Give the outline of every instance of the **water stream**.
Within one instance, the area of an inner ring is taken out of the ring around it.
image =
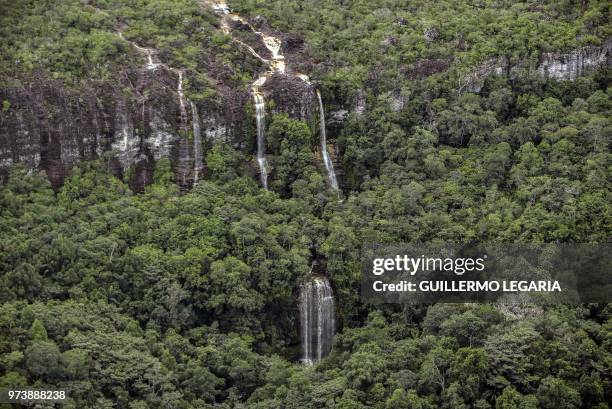
[[[257,159],[260,170],[260,176],[261,184],[264,189],[268,189],[267,179],[268,177],[267,173],[266,158],[265,133],[265,104],[263,94],[254,89],[253,93],[256,111],[257,135]]]
[[[199,116],[196,104],[189,100],[192,113],[192,120],[194,143],[194,158],[195,162],[194,167],[194,186],[198,183],[199,179],[199,175],[203,167],[202,152],[202,148],[201,133]]]
[[[320,92],[317,89],[316,94],[317,96],[320,114],[320,142],[323,161],[327,172],[330,186],[333,190],[338,191],[339,189],[337,180],[333,165],[328,152],[326,136],[326,126],[325,119],[324,108]]]
[[[226,34],[231,35],[230,21],[237,21],[249,27],[251,31],[261,38],[264,45],[270,53],[271,59],[262,58],[252,47],[237,39],[232,39],[241,45],[262,62],[268,65],[269,69],[256,79],[251,86],[256,110],[257,136],[257,160],[262,188],[268,189],[268,173],[266,155],[265,124],[265,95],[261,88],[269,77],[275,74],[286,74],[285,58],[281,51],[282,43],[279,38],[257,31],[250,23],[240,16],[232,13],[225,2],[203,2],[210,5],[216,13],[222,15],[221,22],[222,29]],[[183,70],[170,67],[165,64],[153,61],[156,50],[149,48],[142,47],[133,42],[126,40],[121,32],[118,33],[122,40],[127,41],[137,50],[146,56],[145,69],[152,70],[163,67],[177,74],[178,78],[177,90],[181,119],[184,125],[187,121],[186,101],[191,105],[194,140],[194,184],[197,183],[202,167],[201,136],[198,111],[194,103],[185,97],[183,89]],[[339,190],[337,179],[327,146],[325,117],[323,104],[320,92],[316,91],[320,115],[320,148],[330,187],[335,191]],[[291,74],[303,81],[310,85],[308,76],[301,74]]]
[[[207,2],[213,9],[217,13],[221,15],[221,25],[223,32],[231,36],[231,21],[238,22],[249,27],[252,32],[261,38],[262,43],[270,53],[271,58],[267,59],[261,56],[257,51],[247,44],[238,39],[232,38],[232,40],[244,47],[253,55],[269,67],[268,70],[256,79],[251,86],[253,96],[256,110],[257,136],[257,160],[259,169],[261,185],[264,189],[268,189],[268,173],[266,155],[266,150],[265,131],[266,127],[265,118],[265,95],[262,90],[262,87],[268,78],[275,74],[286,74],[285,56],[281,53],[282,43],[280,39],[256,30],[250,23],[240,16],[232,13],[226,3],[222,2]],[[295,76],[308,83],[308,77],[299,74]]]
[[[325,277],[311,275],[311,278],[300,286],[299,293],[300,331],[302,350],[302,363],[311,364],[318,362],[330,353],[335,332],[335,305],[333,292],[329,280]],[[268,189],[268,174],[266,156],[265,125],[265,96],[262,89],[268,78],[275,74],[286,74],[285,57],[281,53],[282,44],[280,39],[255,30],[248,22],[241,17],[232,13],[224,2],[208,2],[219,15],[221,15],[221,26],[224,32],[231,36],[231,26],[229,21],[238,21],[247,26],[262,39],[263,43],[270,53],[271,59],[264,59],[251,47],[235,38],[234,41],[242,46],[247,48],[249,52],[268,65],[269,69],[255,80],[251,86],[256,112],[257,136],[257,160],[260,171],[260,177],[262,188]],[[319,90],[316,91],[320,115],[320,139],[322,155],[331,188],[337,191],[339,186],[327,148],[325,116],[323,103]],[[296,73],[292,75],[311,85],[308,76]]]
[[[121,39],[127,42],[139,52],[146,56],[145,70],[156,70],[159,66],[176,74],[178,78],[176,92],[178,96],[178,100],[182,124],[186,129],[187,119],[187,113],[186,104],[189,103],[192,114],[192,122],[194,142],[193,141],[194,161],[194,186],[197,184],[201,170],[203,169],[202,147],[200,121],[196,104],[185,96],[184,89],[184,71],[167,65],[161,62],[154,62],[154,56],[158,52],[153,49],[140,46],[134,42],[128,40],[124,37],[122,31],[117,33]],[[124,128],[124,144],[127,148],[127,132]],[[183,149],[183,153],[189,160],[189,153],[188,149]],[[183,186],[185,183],[185,175],[183,175]]]
[[[302,362],[309,364],[315,364],[330,353],[335,332],[335,305],[333,292],[328,278],[319,276],[311,276],[311,279],[301,285],[299,292],[299,302],[302,354]],[[251,47],[237,40],[241,44],[247,47],[251,53],[268,65],[269,69],[253,82],[251,86],[256,110],[257,136],[257,161],[259,166],[262,188],[268,189],[268,174],[266,156],[265,129],[265,95],[261,89],[269,77],[277,73],[285,74],[285,60],[281,52],[281,43],[280,39],[259,32],[239,16],[232,14],[225,3],[213,3],[213,8],[222,16],[222,27],[225,33],[230,34],[228,19],[238,20],[247,25],[260,37],[272,56],[270,60],[264,59]],[[203,166],[201,133],[199,116],[196,104],[185,96],[183,86],[184,72],[180,69],[170,67],[163,63],[155,63],[153,56],[156,54],[155,50],[142,47],[130,42],[137,50],[146,56],[146,70],[154,70],[161,66],[178,75],[177,94],[183,124],[187,122],[186,102],[191,106],[195,159],[194,172],[194,185],[197,184]],[[320,113],[320,140],[322,154],[330,185],[334,190],[338,190],[337,180],[327,148],[324,108],[320,92],[316,91]],[[309,84],[309,78],[302,74],[292,74],[296,77]],[[127,145],[127,128],[124,129],[125,144]],[[121,32],[120,37],[125,40]]]
[[[315,277],[311,280],[306,282],[300,287],[299,300],[300,323],[301,329],[302,362],[308,364],[313,364],[319,361],[331,352],[333,337],[335,333],[335,310],[333,293],[329,281],[324,277]]]
[[[183,89],[183,71],[181,70],[174,70],[178,73],[178,78],[177,93],[179,97],[179,104],[181,116],[183,122],[185,124],[187,115],[185,101],[185,97]]]

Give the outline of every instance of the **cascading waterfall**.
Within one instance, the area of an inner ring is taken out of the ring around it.
[[[272,61],[261,60],[269,64],[270,70],[255,81],[252,88],[256,111],[257,137],[257,159],[260,171],[260,176],[262,187],[267,190],[268,186],[267,179],[268,179],[266,153],[265,126],[265,105],[264,94],[260,91],[260,87],[263,86],[269,76],[275,73],[284,73],[285,69],[284,61],[284,57],[279,54],[281,44],[279,39],[267,36],[261,33],[255,32],[261,36],[267,49],[272,53]],[[241,17],[234,17],[239,19]]]
[[[265,128],[265,96],[261,89],[268,78],[274,74],[285,74],[286,69],[284,56],[281,53],[281,40],[258,31],[247,21],[240,16],[231,13],[226,3],[221,1],[207,1],[215,12],[222,15],[221,22],[221,28],[225,34],[231,35],[231,29],[229,21],[239,22],[249,27],[251,31],[261,38],[262,42],[271,55],[271,59],[267,59],[263,57],[249,45],[235,38],[232,40],[244,47],[253,55],[269,67],[268,71],[262,74],[252,85],[252,90],[256,111],[257,133],[257,160],[259,167],[261,184],[263,188],[268,189],[267,178],[268,180],[266,153]],[[307,77],[299,75],[297,76],[307,82]]]
[[[334,190],[338,191],[338,184],[332,161],[331,160],[328,152],[326,136],[326,126],[325,119],[324,108],[320,92],[316,89],[316,93],[318,101],[320,114],[320,140],[322,156],[323,160],[328,176],[330,187]]]
[[[260,179],[263,188],[267,190],[268,186],[267,181],[268,177],[266,165],[265,140],[265,105],[263,95],[258,90],[254,88],[253,93],[256,111],[257,137],[257,159],[260,170]]]
[[[333,337],[335,333],[335,312],[333,292],[329,281],[324,277],[316,277],[300,286],[299,303],[302,352],[302,362],[312,364],[319,361],[331,352]]]
[[[301,331],[302,361],[311,364],[319,361],[330,353],[335,332],[335,304],[333,292],[328,278],[316,276],[301,285],[299,292],[299,304]],[[231,33],[228,19],[241,21],[249,26],[253,32],[260,36],[271,55],[271,60],[264,59],[251,47],[237,40],[237,42],[248,48],[250,52],[269,66],[269,70],[252,83],[252,89],[256,111],[257,135],[257,159],[260,170],[261,185],[268,189],[265,137],[265,99],[261,88],[272,74],[285,74],[286,67],[284,57],[281,53],[281,40],[256,31],[240,17],[232,14],[224,2],[212,2],[213,9],[222,15],[222,29],[227,34]],[[144,48],[129,42],[147,57],[146,69],[152,70],[161,66],[178,75],[177,91],[182,121],[186,124],[186,101],[191,105],[195,163],[194,174],[194,185],[198,180],[202,169],[201,134],[199,116],[196,104],[185,97],[183,89],[183,70],[170,67],[162,63],[155,63],[153,59],[154,50]],[[320,112],[320,134],[322,155],[332,189],[338,190],[337,180],[327,148],[324,108],[320,92],[316,91]],[[308,84],[310,84],[308,76],[301,74],[292,74]],[[127,146],[127,126],[124,131]],[[119,33],[120,37],[124,39],[123,34]]]
[[[179,97],[179,103],[181,115],[184,124],[186,121],[186,115],[187,117],[185,102],[185,96],[183,90],[183,71],[181,70],[176,70],[178,75],[178,78],[177,93]]]
[[[212,2],[211,6],[215,12],[225,14],[229,14],[230,10],[228,6],[225,2],[219,1],[215,1],[217,2]]]
[[[153,70],[157,68],[159,64],[154,63],[153,56],[151,50],[147,50],[147,61],[148,59],[147,65],[147,69],[149,70]]]
[[[274,37],[268,36],[260,32],[255,31],[255,33],[261,37],[263,41],[265,46],[270,52],[272,56],[272,60],[269,62],[272,72],[275,72],[284,74],[286,69],[285,64],[284,56],[280,54],[281,46],[281,41]]]
[[[185,130],[187,127],[187,113],[186,104],[189,103],[192,114],[192,123],[194,140],[193,144],[194,158],[194,177],[193,184],[196,185],[199,179],[200,173],[203,168],[201,132],[199,116],[196,104],[186,97],[184,91],[184,71],[167,65],[162,62],[155,63],[153,56],[158,52],[154,49],[142,47],[135,43],[126,39],[121,31],[117,32],[121,39],[126,41],[138,51],[146,56],[145,68],[148,70],[156,70],[159,66],[176,74],[178,78],[176,93],[178,94],[178,99],[182,124]],[[189,151],[188,146],[182,139],[179,147],[181,160],[185,161],[189,161]],[[123,131],[124,137],[124,150],[127,149],[128,139],[128,132],[126,127]],[[186,175],[184,172],[182,183],[186,184]],[[144,118],[144,101],[143,103],[143,120]]]
[[[195,162],[194,169],[194,186],[196,185],[199,179],[199,174],[203,167],[201,147],[202,146],[201,137],[201,133],[198,110],[196,105],[193,101],[189,101],[192,113],[192,121],[194,141],[194,158]]]

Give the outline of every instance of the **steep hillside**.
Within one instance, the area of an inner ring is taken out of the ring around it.
[[[360,296],[365,245],[416,243],[608,243],[612,229],[612,106],[609,1],[246,0],[222,1],[170,0],[0,0],[0,387],[66,388],[70,396],[63,408],[353,408],[606,409],[612,400],[612,317],[610,304],[536,305],[512,297],[509,304],[372,305]],[[517,269],[546,271],[548,259],[513,258]]]

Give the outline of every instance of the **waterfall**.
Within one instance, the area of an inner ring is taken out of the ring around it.
[[[217,1],[212,3],[212,7],[215,12],[223,14],[229,14],[230,10],[228,6],[225,2],[221,1]]]
[[[280,54],[281,48],[281,41],[277,38],[266,35],[260,32],[254,32],[261,37],[265,46],[270,52],[272,56],[272,60],[270,62],[271,71],[284,74],[286,69],[285,65],[284,56]]]
[[[267,181],[268,175],[267,175],[265,150],[265,107],[263,95],[256,89],[253,89],[253,93],[256,111],[257,135],[257,159],[260,170],[260,177],[262,186],[267,190],[268,188]]]
[[[260,171],[261,185],[268,190],[267,178],[265,139],[265,107],[262,87],[268,78],[275,74],[289,75],[300,79],[311,86],[308,76],[298,73],[287,72],[285,58],[282,52],[282,43],[281,39],[256,30],[249,22],[239,15],[232,13],[226,3],[222,1],[204,0],[204,4],[208,4],[217,14],[221,15],[221,27],[223,32],[231,37],[234,42],[244,47],[253,55],[268,66],[268,70],[260,75],[252,84],[252,89],[256,110],[257,134],[257,159]],[[232,36],[232,21],[246,26],[259,37],[271,56],[270,60],[262,56],[257,51],[247,44]],[[320,112],[321,146],[322,154],[330,185],[333,190],[339,191],[337,180],[327,149],[324,110],[320,94],[317,90],[317,95],[319,102]]]
[[[302,354],[302,362],[311,364],[319,361],[323,358],[328,355],[331,350],[333,337],[335,333],[335,313],[333,292],[329,281],[324,277],[315,277],[314,279],[303,284],[300,288],[299,303],[301,334]]]
[[[135,43],[126,39],[120,30],[117,35],[124,41],[126,41],[132,46],[139,52],[147,56],[147,62],[144,67],[148,70],[153,70],[158,69],[156,68],[162,64],[155,63],[153,59],[154,50],[149,48],[142,47]]]
[[[199,179],[199,174],[203,166],[202,160],[201,145],[201,133],[199,120],[199,116],[196,104],[189,100],[192,113],[192,119],[194,142],[194,158],[195,162],[194,169],[194,186],[196,185]]]
[[[147,57],[148,63],[147,61],[147,66],[146,66],[148,70],[154,70],[160,65],[155,63],[154,64],[153,55],[153,54],[151,50],[147,49],[146,51]]]
[[[203,168],[201,132],[200,125],[199,116],[196,105],[184,95],[184,73],[183,69],[172,67],[162,62],[155,62],[154,56],[158,54],[157,50],[143,47],[126,39],[120,30],[117,35],[123,40],[126,41],[139,52],[146,57],[145,69],[150,70],[154,70],[161,67],[177,75],[178,81],[176,90],[180,110],[181,122],[181,126],[185,132],[188,128],[187,110],[186,106],[189,102],[192,114],[192,121],[194,141],[193,145],[194,161],[194,172],[193,185],[196,185],[200,177],[200,173]],[[191,167],[190,160],[189,141],[185,138],[181,138],[178,143],[180,170],[183,187],[187,186],[187,176]],[[126,126],[123,130],[123,151],[127,151],[128,145],[128,131]],[[144,119],[144,101],[143,103],[143,121]]]
[[[264,95],[261,88],[269,77],[275,74],[281,74],[286,75],[286,69],[285,58],[282,52],[282,43],[281,39],[256,30],[249,22],[239,15],[232,13],[226,3],[222,1],[208,0],[203,0],[203,3],[211,7],[216,14],[221,15],[221,28],[223,32],[231,37],[232,41],[244,47],[254,56],[268,66],[268,70],[260,75],[252,84],[252,90],[255,103],[257,128],[257,159],[260,171],[260,178],[262,187],[268,190],[268,182],[265,142],[265,110]],[[239,39],[232,37],[232,28],[230,22],[237,22],[248,27],[251,31],[259,37],[264,45],[271,55],[271,59],[264,58],[252,47]],[[308,84],[310,84],[308,77],[302,74],[290,74],[299,78]],[[328,161],[331,167],[331,161]]]
[[[321,150],[324,164],[327,172],[330,185],[333,190],[339,190],[338,184],[332,161],[331,160],[327,149],[325,117],[323,104],[320,92],[316,89],[316,93],[318,100],[320,115],[320,138]]]
[[[177,91],[179,98],[179,103],[181,115],[184,124],[186,118],[185,95],[184,96],[183,87],[183,71],[181,70],[176,70],[178,75],[178,80]]]

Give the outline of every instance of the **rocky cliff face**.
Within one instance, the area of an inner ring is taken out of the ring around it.
[[[83,160],[102,159],[116,175],[129,182],[135,191],[141,191],[152,181],[154,164],[162,158],[170,158],[176,182],[184,188],[189,188],[200,173],[206,173],[201,164],[210,143],[227,143],[238,149],[252,149],[254,120],[246,106],[253,103],[250,88],[227,85],[235,74],[226,61],[211,78],[216,93],[215,97],[188,103],[179,89],[179,72],[188,77],[191,73],[163,64],[155,51],[131,43],[135,52],[145,59],[140,67],[116,67],[113,80],[86,79],[77,84],[66,84],[59,80],[50,80],[41,74],[33,78],[13,79],[13,85],[0,88],[0,176],[5,176],[13,163],[23,163],[32,168],[44,170],[54,187],[61,186],[71,167]],[[261,87],[271,113],[284,112],[295,118],[315,122],[318,115],[314,86],[299,73],[310,73],[314,68],[302,39],[280,33],[273,33],[279,40],[287,69],[269,75]],[[571,80],[586,74],[595,67],[610,64],[611,40],[598,47],[586,47],[567,53],[543,53],[538,61],[511,62],[503,58],[491,59],[463,77],[460,87],[463,92],[478,92],[487,76],[494,74],[517,75],[527,69],[555,79]],[[255,54],[261,60],[268,60],[274,57],[263,40],[262,33],[272,33],[264,19],[255,18],[251,23],[238,17],[226,27],[236,44],[247,55]],[[366,109],[365,93],[361,89],[348,101],[335,101],[328,116],[328,150],[335,167],[341,175],[340,153],[333,143],[350,112],[360,116]],[[446,69],[450,61],[418,63],[415,72],[405,73],[418,77]],[[408,98],[395,92],[389,95],[390,109],[401,112]],[[200,129],[203,141],[196,143],[194,129]],[[265,70],[265,64],[261,64],[252,71]],[[252,73],[254,79],[261,75],[261,71]]]
[[[83,160],[103,159],[112,172],[127,181],[135,191],[142,191],[152,180],[155,163],[162,158],[170,158],[176,182],[184,189],[190,188],[197,177],[206,171],[200,168],[208,146],[213,143],[227,143],[238,149],[248,149],[251,145],[254,118],[248,115],[247,105],[253,104],[249,88],[231,86],[232,67],[224,63],[216,73],[206,72],[214,84],[216,96],[199,101],[189,101],[183,92],[179,76],[196,75],[164,64],[156,50],[145,48],[128,40],[119,32],[121,39],[131,44],[132,52],[143,59],[142,66],[116,67],[115,79],[107,80],[86,79],[78,84],[66,84],[59,80],[51,81],[44,77],[22,79],[17,85],[0,89],[0,123],[0,178],[5,177],[13,163],[23,163],[31,168],[45,171],[54,188],[62,185],[72,166]],[[316,114],[314,86],[297,75],[296,68],[304,66],[304,42],[298,38],[286,36],[282,40],[282,47],[295,61],[288,70],[287,75],[272,75],[262,89],[271,103],[271,113],[285,112],[296,119],[311,120]],[[249,55],[249,50],[265,59],[273,56],[246,20],[236,19],[229,27],[240,50]],[[198,143],[194,138],[195,129],[200,130],[202,140]],[[259,29],[268,32],[265,21],[258,21]],[[253,71],[254,79],[262,73]]]
[[[538,61],[521,61],[513,62],[503,57],[491,59],[482,64],[461,79],[459,88],[463,92],[479,92],[486,78],[491,75],[498,75],[507,74],[511,77],[515,77],[526,70],[530,72],[535,71],[544,77],[560,80],[573,80],[586,75],[598,67],[605,66],[611,66],[612,39],[608,39],[603,45],[582,47],[567,53],[542,53]]]
[[[291,117],[303,120],[309,120],[317,115],[314,111],[316,108],[315,103],[316,99],[314,91],[315,89],[313,85],[296,77],[281,75],[272,75],[266,82],[262,88],[265,93],[275,102],[272,111],[276,113],[286,113]]]
[[[190,113],[183,115],[180,108],[176,73],[162,67],[154,69],[142,69],[117,73],[123,77],[118,84],[92,80],[70,89],[59,81],[47,81],[41,78],[27,81],[27,85],[0,89],[0,100],[9,102],[0,114],[0,174],[5,176],[11,164],[19,162],[45,171],[53,186],[60,186],[72,166],[82,160],[103,158],[116,175],[126,179],[137,192],[152,181],[154,162],[165,157],[171,159],[177,182],[186,187],[191,185],[194,175],[194,157],[193,120],[198,120],[203,133],[209,140],[239,146],[246,116],[244,107],[248,99],[248,93],[225,89],[220,90],[218,99],[198,103],[199,116],[195,119]]]
[[[573,80],[584,75],[590,70],[599,66],[610,66],[610,52],[612,48],[612,39],[608,39],[601,47],[597,47],[593,46],[580,48],[570,53],[563,54],[557,53],[544,53],[539,64],[537,69],[539,73],[547,77],[563,80]]]
[[[115,91],[103,85],[97,86],[93,84],[82,89],[80,93],[67,90],[58,82],[47,82],[36,80],[26,86],[0,90],[0,99],[9,103],[10,107],[3,112],[0,118],[0,161],[4,166],[16,162],[22,162],[32,167],[39,167],[45,171],[54,187],[61,184],[70,166],[80,160],[96,158],[111,148],[115,141],[121,139],[124,143],[123,156],[127,157],[133,149],[132,135],[136,116],[128,110],[135,108],[117,96]]]

